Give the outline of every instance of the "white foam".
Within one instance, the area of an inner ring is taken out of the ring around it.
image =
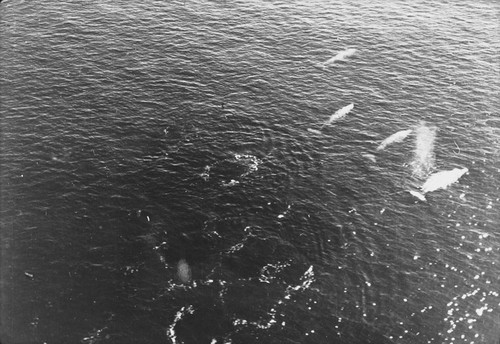
[[[294,293],[308,289],[314,281],[314,275],[313,266],[311,265],[301,277],[301,284],[293,286],[288,286],[285,291],[283,298],[279,299],[270,309],[268,313],[270,319],[266,321],[265,320],[250,322],[244,319],[237,319],[233,321],[233,325],[238,326],[251,326],[255,327],[259,329],[268,329],[272,327],[278,323],[276,319],[277,309],[278,306],[283,304],[286,300],[290,300]],[[278,265],[278,270],[284,268],[288,263],[282,265]],[[262,282],[267,283],[268,280]],[[268,264],[267,266],[273,266]]]
[[[244,154],[235,154],[234,156],[236,160],[237,161],[242,163],[246,165],[247,169],[247,171],[246,172],[241,175],[244,176],[257,171],[259,166],[262,162],[262,161],[255,156],[254,155]]]
[[[415,131],[416,134],[415,139],[415,144],[413,160],[410,164],[413,170],[413,174],[417,177],[420,178],[424,177],[433,170],[435,161],[434,148],[434,143],[436,135],[437,129],[436,127],[428,127],[425,122],[421,122],[419,126]]]
[[[228,182],[222,182],[222,186],[225,187],[231,187],[239,184],[240,182],[236,180],[232,179]]]
[[[200,176],[204,181],[208,181],[210,176],[209,174],[210,172],[211,167],[207,165],[208,166],[205,166],[204,170],[200,175]]]
[[[168,328],[166,331],[166,335],[170,338],[173,344],[178,344],[175,332],[175,327],[177,323],[178,322],[187,314],[192,314],[194,313],[194,309],[192,305],[187,306],[189,307],[182,307],[176,314],[173,322]]]

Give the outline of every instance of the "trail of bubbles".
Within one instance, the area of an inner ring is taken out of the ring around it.
[[[311,286],[315,279],[314,276],[313,266],[311,265],[304,273],[299,280],[303,283],[293,286],[288,286],[285,290],[283,298],[279,299],[271,308],[267,314],[269,315],[269,319],[267,321],[261,320],[263,321],[250,322],[245,319],[236,319],[232,322],[235,327],[248,326],[252,326],[259,329],[268,329],[272,327],[277,324],[276,315],[277,317],[277,308],[282,305],[287,301],[285,300],[290,300],[294,293],[307,290]],[[281,324],[281,326],[285,326],[284,320]],[[266,268],[264,266],[263,270]]]
[[[177,340],[175,331],[175,327],[178,322],[187,314],[193,314],[195,310],[194,309],[192,305],[187,306],[189,307],[183,307],[177,312],[173,321],[166,331],[166,333],[168,337],[172,342],[174,344],[178,343]]]

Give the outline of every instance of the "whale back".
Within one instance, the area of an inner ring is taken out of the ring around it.
[[[402,130],[395,133],[383,140],[377,148],[377,150],[381,150],[383,149],[390,144],[403,141],[405,138],[411,134],[413,130],[412,129],[408,129],[406,130]]]
[[[345,116],[354,108],[354,104],[352,103],[338,110],[328,119],[327,124],[331,124],[332,122],[341,118]]]
[[[424,193],[431,192],[439,189],[443,189],[456,182],[460,179],[461,176],[468,172],[468,168],[454,168],[456,169],[446,171],[442,171],[432,174],[426,181],[421,188]]]

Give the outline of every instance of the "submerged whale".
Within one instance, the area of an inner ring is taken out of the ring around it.
[[[395,133],[391,135],[382,141],[376,149],[377,150],[381,150],[383,149],[390,144],[403,141],[407,136],[411,134],[413,130],[412,129],[408,129],[406,130],[402,130]]]
[[[189,265],[185,259],[180,259],[177,265],[177,275],[180,281],[185,284],[191,281],[191,269]]]
[[[458,181],[464,174],[468,172],[468,168],[455,168],[452,170],[442,171],[432,174],[421,187],[421,189],[424,194],[430,192],[440,189],[445,189],[450,185]]]

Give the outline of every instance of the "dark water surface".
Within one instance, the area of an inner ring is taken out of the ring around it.
[[[36,1],[5,0],[0,4],[1,150],[1,343],[437,343],[499,343],[500,334],[500,13],[497,1],[209,1]],[[432,172],[467,167],[470,172],[446,189],[428,193],[424,203],[410,195]],[[427,155],[419,153],[414,132],[404,141],[376,152],[379,142],[397,131],[419,127],[435,128],[435,139],[429,141]],[[342,119],[319,129],[336,110],[354,102],[354,109]],[[357,48],[355,55],[327,66],[322,64],[346,48]],[[415,158],[421,156],[427,170],[415,174]]]

